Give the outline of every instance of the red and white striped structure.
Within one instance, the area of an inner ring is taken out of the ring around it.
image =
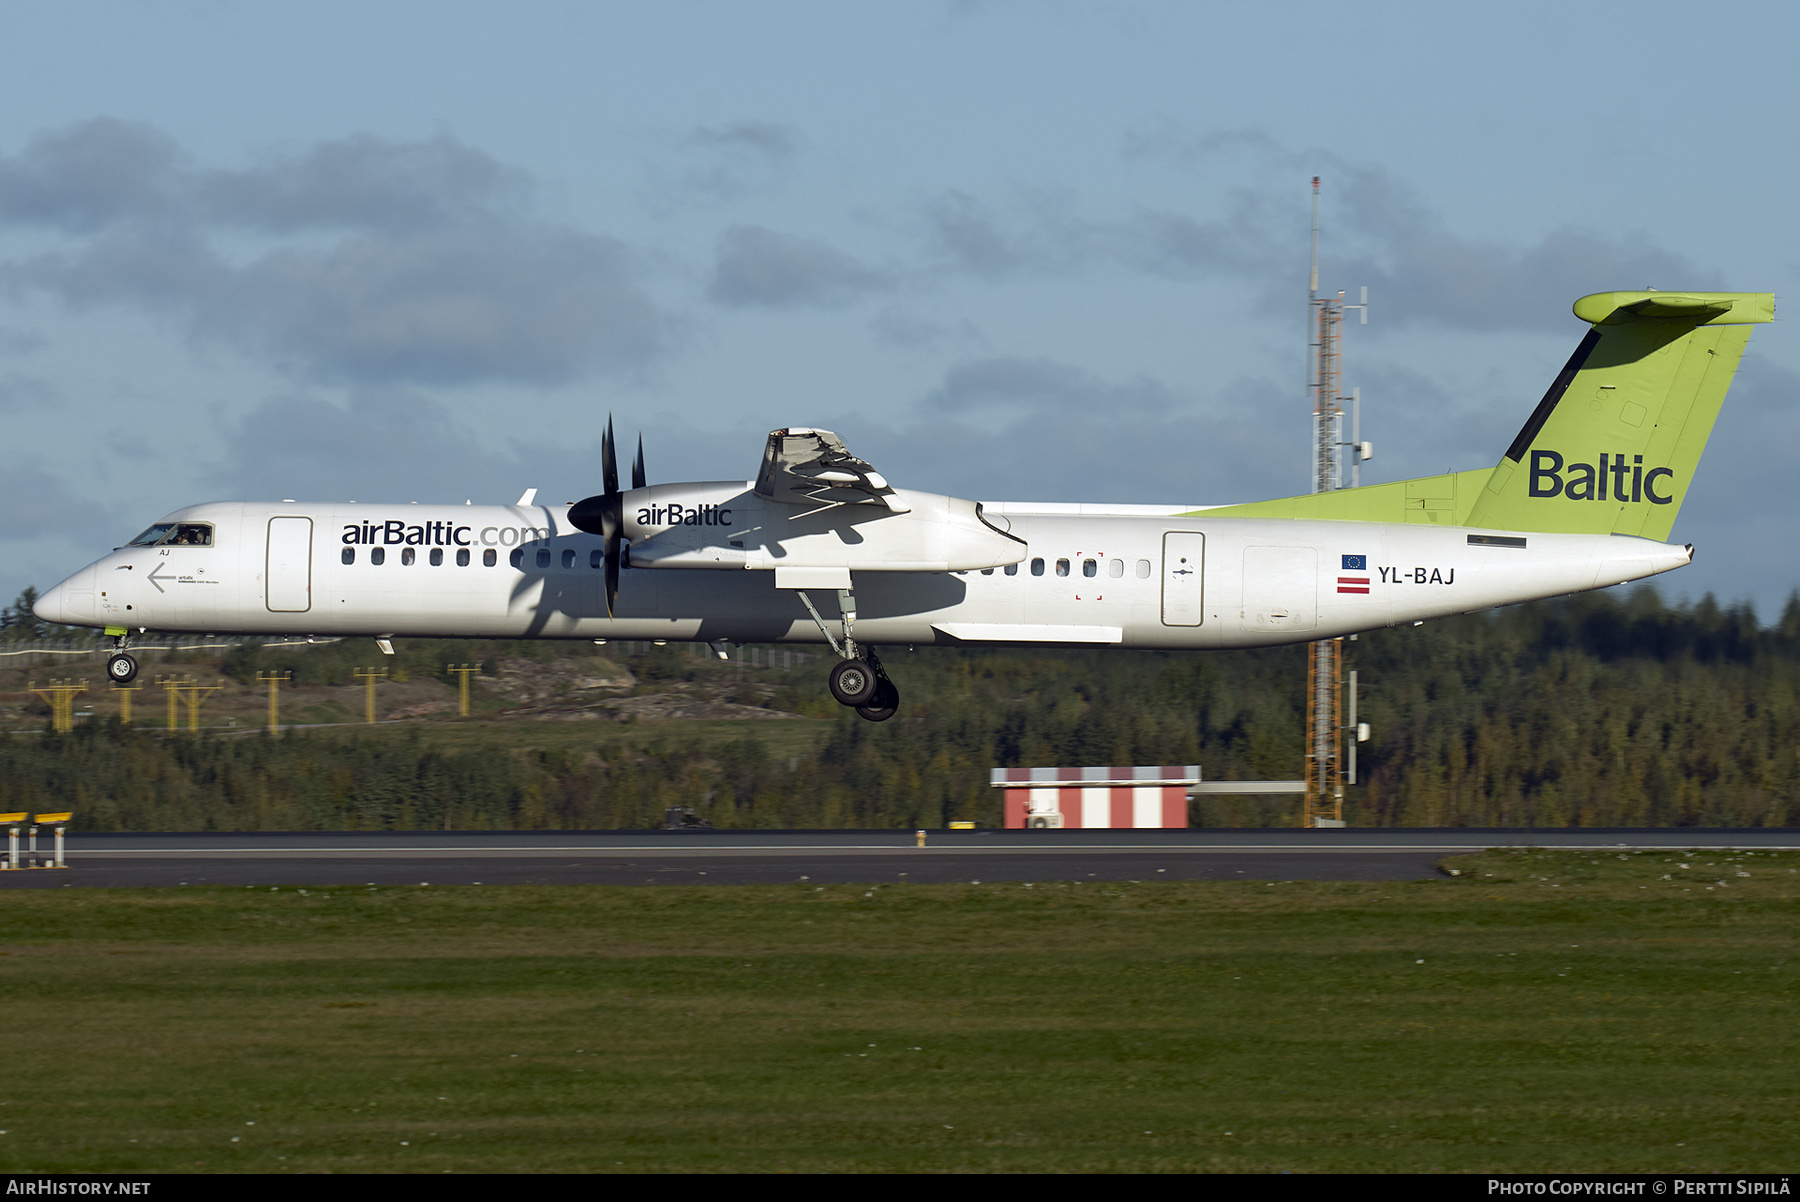
[[[1188,793],[1201,779],[1199,765],[1149,766],[1002,768],[991,770],[990,786],[1004,789],[1004,824],[1007,829],[1022,829],[1033,826],[1069,829],[1180,828],[1188,827]]]

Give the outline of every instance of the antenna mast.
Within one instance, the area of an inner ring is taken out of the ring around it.
[[[1311,260],[1309,278],[1309,390],[1313,413],[1311,452],[1313,493],[1336,490],[1359,482],[1358,463],[1370,455],[1369,444],[1342,440],[1344,401],[1352,401],[1354,437],[1360,439],[1360,390],[1347,397],[1341,389],[1341,344],[1344,309],[1359,309],[1364,325],[1367,320],[1367,289],[1363,287],[1360,304],[1347,305],[1342,290],[1334,297],[1320,298],[1318,260],[1320,177],[1312,177]],[[1343,826],[1344,775],[1342,702],[1344,697],[1343,638],[1317,641],[1309,645],[1303,826]],[[1350,782],[1354,783],[1354,751],[1352,747]],[[1343,567],[1349,571],[1353,556],[1346,556]],[[1333,565],[1321,565],[1334,578]],[[1345,479],[1348,464],[1352,481]]]

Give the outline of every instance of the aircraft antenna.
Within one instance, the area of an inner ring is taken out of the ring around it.
[[[1311,264],[1309,288],[1309,302],[1316,300],[1318,285],[1318,248],[1319,226],[1320,178],[1315,176],[1312,180]]]
[[[1342,290],[1332,297],[1319,296],[1319,244],[1320,176],[1312,178],[1312,212],[1309,287],[1309,352],[1308,383],[1313,421],[1311,446],[1312,492],[1319,493],[1360,485],[1360,461],[1370,456],[1370,444],[1360,442],[1360,388],[1345,396],[1342,387],[1342,324],[1346,309],[1359,310],[1362,324],[1367,323],[1368,303],[1367,287],[1362,288],[1359,303],[1347,304]],[[1343,638],[1317,641],[1309,645],[1303,826],[1343,826],[1344,787],[1354,780],[1354,744],[1350,751],[1350,775],[1345,775],[1343,706],[1345,687]],[[1366,556],[1344,555],[1341,569],[1352,578],[1366,574]],[[1352,441],[1343,440],[1344,402],[1352,403]],[[1368,586],[1344,585],[1333,564],[1320,565],[1339,588]],[[1352,694],[1349,707],[1353,716],[1356,702]],[[1350,673],[1350,688],[1354,690],[1355,673]]]

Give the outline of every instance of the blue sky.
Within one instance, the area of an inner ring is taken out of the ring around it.
[[[1584,292],[1646,287],[1789,291],[1800,262],[1790,231],[1797,142],[1787,63],[1800,21],[1789,6],[1747,4],[1702,22],[1691,5],[1388,5],[605,3],[17,4],[0,9],[0,422],[0,595],[56,580],[176,506],[223,497],[507,501],[529,486],[558,501],[596,492],[603,420],[644,433],[653,479],[747,478],[771,427],[826,425],[899,484],[981,498],[1219,503],[1306,491],[1305,302],[1309,176],[1324,179],[1323,287],[1371,290],[1371,322],[1347,335],[1346,382],[1363,388],[1370,482],[1492,464],[1581,335],[1568,305]],[[1758,330],[1674,536],[1699,548],[1666,592],[1754,600],[1766,620],[1800,579],[1789,549],[1792,463],[1800,443],[1800,349],[1782,320]]]

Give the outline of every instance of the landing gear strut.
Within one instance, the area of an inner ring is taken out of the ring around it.
[[[887,676],[877,656],[871,651],[858,647],[853,638],[855,607],[853,593],[848,589],[839,589],[838,593],[842,628],[841,642],[834,634],[804,591],[797,591],[800,599],[836,654],[842,658],[829,671],[828,685],[835,699],[844,705],[856,709],[860,716],[871,721],[885,721],[894,716],[899,706],[898,690]]]

